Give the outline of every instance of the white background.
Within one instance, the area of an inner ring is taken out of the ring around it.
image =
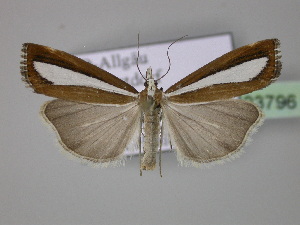
[[[40,105],[51,98],[34,94],[24,87],[19,71],[20,50],[22,42],[31,42],[46,45],[75,54],[135,45],[137,41],[137,33],[141,32],[141,44],[173,40],[186,34],[192,37],[228,32],[232,32],[237,47],[268,38],[278,37],[282,42],[283,68],[280,81],[299,80],[300,26],[300,4],[298,0],[259,0],[243,1],[239,0],[201,1],[164,0],[160,1],[142,0],[94,0],[89,1],[69,0],[40,1],[28,0],[0,0],[0,14],[1,46],[0,99],[1,103],[0,124],[0,224],[177,224],[300,224],[300,168],[299,119],[267,120],[254,136],[252,144],[245,149],[246,153],[233,162],[207,169],[186,168],[178,166],[175,153],[164,153],[162,157],[163,163],[163,179],[157,171],[147,172],[140,178],[137,157],[127,162],[125,167],[102,169],[95,169],[70,160],[59,152],[55,140],[55,135],[43,125],[38,115]],[[188,58],[182,58],[182,67],[188,64]]]

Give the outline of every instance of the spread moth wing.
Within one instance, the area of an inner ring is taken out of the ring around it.
[[[21,72],[23,76],[23,80],[38,93],[62,99],[79,102],[107,104],[126,104],[136,100],[138,93],[135,88],[111,74],[85,61],[67,53],[44,46],[30,43],[23,44],[23,60],[21,63]]]
[[[169,88],[164,95],[164,99],[162,102],[164,124],[166,124],[169,132],[172,144],[176,146],[178,158],[182,164],[198,166],[202,163],[206,163],[227,158],[238,152],[245,143],[249,135],[259,123],[262,117],[260,109],[252,103],[241,100],[229,99],[238,96],[266,87],[279,76],[281,68],[280,57],[279,42],[276,38],[259,42],[239,48],[222,56],[194,72]]]
[[[163,111],[164,124],[166,125],[170,136],[172,145],[175,145],[179,162],[183,165],[190,166],[200,166],[200,164],[224,159],[229,157],[236,153],[242,148],[251,132],[258,124],[262,116],[260,109],[253,104],[242,100],[228,99],[230,100],[215,101],[202,104],[181,104],[165,101],[162,107]]]
[[[241,47],[226,54],[209,63],[181,80],[166,90],[165,95],[169,101],[181,103],[193,103],[206,102],[223,99],[227,99],[238,96],[258,90],[267,86],[279,76],[281,68],[279,45],[279,40],[275,39],[270,39],[268,40],[260,41],[253,44]]]
[[[23,60],[21,63],[21,72],[23,76],[23,80],[38,93],[53,97],[60,98],[49,102],[42,107],[41,112],[44,118],[52,127],[56,132],[59,140],[64,149],[78,157],[92,162],[99,163],[104,166],[111,164],[115,165],[121,162],[124,150],[133,142],[137,141],[140,129],[141,113],[138,104],[138,93],[135,88],[111,74],[70,54],[44,46],[29,43],[23,44]]]
[[[120,105],[103,105],[79,103],[57,99],[48,102],[41,108],[41,113],[47,122],[52,125],[53,129],[55,130],[59,140],[64,149],[75,156],[95,163],[99,163],[103,166],[120,164],[123,158],[123,154],[125,150],[131,143],[136,144],[139,137],[140,125],[140,118],[141,114],[140,109],[136,102]]]

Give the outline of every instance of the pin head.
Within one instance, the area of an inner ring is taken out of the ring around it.
[[[153,68],[149,67],[146,72],[146,80],[149,81],[151,79],[153,79],[152,70],[152,69]]]

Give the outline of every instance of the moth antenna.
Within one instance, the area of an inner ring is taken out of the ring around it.
[[[140,74],[145,81],[146,79],[141,72],[139,66],[138,62],[139,60],[139,32],[138,34],[138,46],[137,57],[136,62],[137,68]]]
[[[178,41],[179,41],[184,38],[188,36],[189,35],[186,35],[176,40],[170,44],[167,50],[167,55],[169,62],[169,67],[166,73],[158,79],[157,80],[157,81],[161,79],[165,76],[167,75],[170,70],[171,65],[171,61],[169,55],[169,50],[172,45]]]

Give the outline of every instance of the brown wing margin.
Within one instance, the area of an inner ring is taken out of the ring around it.
[[[118,94],[97,89],[90,87],[80,86],[54,85],[39,75],[39,74],[34,67],[34,62],[41,62],[57,66],[83,74],[83,76],[91,77],[102,81],[106,83],[125,90],[132,93],[138,93],[136,89],[130,85],[106,71],[103,70],[77,57],[64,52],[40,45],[29,43],[25,43],[22,50],[21,73],[23,75],[23,79],[29,86],[33,88],[36,93],[45,94],[45,95],[62,99],[80,102],[112,104],[125,104],[134,101],[136,97]]]
[[[267,65],[256,77],[249,81],[234,83],[218,84],[207,87],[190,92],[183,93],[178,95],[171,96],[167,99],[174,102],[182,103],[205,102],[223,99],[227,99],[249,93],[264,88],[274,81],[280,74],[281,69],[280,54],[280,49],[279,51],[280,43],[278,39],[269,39],[268,40],[260,41],[253,44],[241,47],[226,54],[209,63],[203,67],[192,73],[169,88],[165,93],[170,93],[214,74],[220,71],[226,70],[230,68],[248,61],[264,57],[268,57]]]

